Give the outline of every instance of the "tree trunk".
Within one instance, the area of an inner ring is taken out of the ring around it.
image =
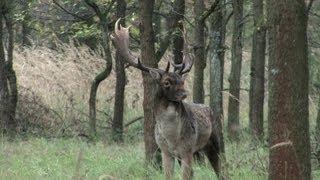
[[[210,106],[213,112],[213,121],[219,123],[220,128],[220,147],[222,153],[220,157],[224,163],[226,159],[224,153],[225,151],[223,133],[223,93],[222,95],[223,89],[224,63],[225,47],[224,49],[225,44],[226,26],[226,11],[225,0],[220,0],[218,5],[218,10],[213,13],[210,19],[210,23],[209,36],[210,37],[209,46],[210,48],[208,56],[210,64]],[[221,171],[223,172],[225,171],[224,166],[219,165],[222,167]]]
[[[319,146],[320,144],[320,89],[318,89],[319,96],[318,99],[319,97],[318,102],[318,107],[317,107],[318,109],[316,123],[315,132],[315,136],[316,142]],[[316,150],[315,155],[318,162],[318,167],[320,167],[320,148],[318,145],[318,148]]]
[[[3,31],[4,31],[3,27],[3,23],[1,23],[0,26],[0,107],[1,133],[5,132],[6,130],[6,123],[9,122],[10,117],[8,112],[9,106],[8,108],[9,100],[9,91],[7,82],[6,65],[5,54],[3,40]],[[4,17],[3,13],[0,13],[0,21],[3,22],[3,19]],[[1,2],[1,9],[4,9],[4,2]]]
[[[316,123],[316,131],[315,131],[318,137],[319,143],[320,145],[320,95],[319,93],[318,102],[318,109]],[[319,92],[320,94],[320,90],[319,88]]]
[[[239,140],[240,123],[239,120],[239,109],[240,87],[241,68],[242,60],[242,41],[243,19],[243,0],[232,0],[233,7],[234,19],[233,27],[232,46],[232,55],[231,60],[232,58],[231,70],[229,79],[230,87],[229,93],[230,93],[229,97],[228,114],[228,135],[231,140]]]
[[[269,179],[311,179],[310,146],[308,103],[308,80],[309,72],[308,68],[307,49],[308,49],[306,27],[307,29],[307,18],[305,4],[305,0],[289,1],[269,0],[267,6],[269,31],[268,35],[269,41],[269,69],[268,73],[269,85],[268,119],[269,127],[269,144],[270,148],[269,153]]]
[[[254,28],[253,37],[252,47],[251,66],[250,81],[249,104],[249,126],[253,136],[261,140],[263,139],[264,132],[263,131],[263,117],[264,95],[264,77],[265,59],[266,37],[266,31],[264,26],[263,0],[254,0],[252,9],[253,9]]]
[[[9,133],[9,135],[14,135],[16,131],[16,126],[15,115],[17,103],[17,91],[16,76],[12,66],[13,56],[14,41],[12,11],[13,9],[12,2],[6,1],[1,1],[0,7],[3,11],[0,14],[0,21],[5,22],[8,35],[8,41],[7,54],[6,56],[5,49],[3,33],[4,33],[3,23],[1,23],[0,28],[0,88],[0,109],[1,131]]]
[[[174,17],[174,22],[177,23],[173,26],[176,27],[178,27],[175,31],[173,39],[173,49],[174,61],[177,65],[178,64],[182,63],[183,59],[183,52],[184,44],[183,33],[184,31],[183,22],[185,11],[185,0],[176,0],[174,4],[173,11]]]
[[[159,47],[156,52],[155,55],[155,59],[159,62],[163,56],[170,45],[171,43],[172,38],[178,37],[178,39],[174,40],[174,48],[176,45],[178,49],[176,51],[180,52],[178,56],[174,53],[174,57],[181,58],[183,54],[182,53],[180,49],[183,48],[183,38],[181,43],[181,34],[179,29],[183,29],[183,25],[181,21],[179,22],[180,19],[183,19],[183,14],[179,14],[184,12],[184,0],[175,0],[175,1],[171,3],[173,8],[170,12],[166,22],[166,34],[164,38],[160,39]],[[157,15],[155,21],[155,28],[158,28],[159,19]],[[154,32],[159,33],[160,33],[160,29],[158,29]],[[172,33],[177,33],[175,34]]]
[[[112,132],[113,140],[116,142],[123,142],[123,123],[124,95],[126,81],[126,78],[124,66],[124,61],[118,52],[117,51],[115,60],[116,62],[116,79],[115,98],[114,111],[114,115],[112,123]],[[126,4],[125,0],[117,0],[117,18],[125,18]],[[121,23],[124,27],[124,19],[122,19]]]
[[[224,55],[225,51],[224,47],[225,41],[226,26],[225,19],[225,0],[220,0],[218,6],[218,10],[213,13],[210,24],[210,51],[209,55],[210,61],[210,106],[213,111],[214,122],[221,122],[221,130],[223,127],[223,93],[222,95],[223,88],[223,84],[224,62]],[[223,152],[224,150],[224,145],[222,144]],[[223,142],[223,138],[219,141]]]
[[[155,43],[160,43],[161,41],[162,24],[161,19],[162,18],[160,13],[154,13],[153,15],[154,29],[155,39]],[[156,0],[155,3],[154,7],[154,11],[159,12],[160,12],[161,8],[163,5],[164,4],[162,0]]]
[[[101,12],[97,5],[89,0],[85,0],[86,3],[94,10],[98,17],[101,23],[100,27],[103,33],[102,34],[102,45],[104,52],[104,58],[106,62],[106,66],[104,70],[97,75],[94,79],[91,85],[89,101],[89,110],[90,130],[90,134],[91,138],[95,138],[96,134],[96,97],[98,88],[100,83],[104,80],[110,75],[112,68],[112,59],[110,47],[110,40],[108,27],[108,23],[106,17],[107,15],[101,13]]]
[[[29,37],[30,38],[31,29],[30,29],[28,24],[30,21],[31,20],[29,4],[29,0],[22,0],[21,3],[24,17],[22,23],[22,45],[25,46],[30,46],[31,44]]]
[[[205,55],[204,34],[204,30],[205,24],[203,20],[200,20],[201,16],[203,13],[205,9],[204,1],[202,0],[195,0],[194,8],[195,18],[195,24],[194,39],[195,37],[194,44],[194,56],[195,54],[194,71],[193,92],[193,101],[196,103],[204,103],[204,90],[203,86],[204,76],[204,70],[206,66]]]
[[[144,99],[143,103],[144,115],[144,132],[145,154],[147,163],[153,165],[160,166],[158,147],[155,140],[154,131],[155,125],[155,121],[154,106],[159,102],[155,102],[157,84],[150,76],[150,75],[143,72]],[[152,25],[152,17],[154,5],[154,0],[139,0],[140,12],[141,24],[140,22],[141,55],[141,59],[142,63],[149,67],[157,68],[157,61],[155,57],[154,37],[154,33]]]
[[[8,39],[7,58],[6,67],[7,79],[9,86],[9,98],[8,111],[10,118],[8,123],[7,121],[7,127],[12,133],[16,132],[17,123],[16,122],[16,116],[15,118],[18,98],[17,81],[16,75],[14,70],[13,67],[13,57],[14,41],[13,20],[13,15],[11,12],[13,7],[12,6],[8,6],[10,13],[7,14],[5,20],[6,18],[6,23],[8,34]]]

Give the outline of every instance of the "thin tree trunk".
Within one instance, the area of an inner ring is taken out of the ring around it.
[[[124,98],[125,84],[126,78],[124,66],[124,62],[122,58],[118,52],[117,51],[115,60],[116,62],[116,82],[115,95],[114,114],[112,124],[112,132],[113,140],[117,142],[123,142],[123,120]],[[117,18],[125,18],[126,4],[125,0],[117,0]],[[124,27],[124,19],[121,22]]]
[[[269,179],[311,179],[310,147],[309,124],[308,99],[308,89],[309,74],[307,54],[308,45],[307,42],[307,20],[306,9],[304,0],[290,1],[268,0],[267,5],[269,32],[269,61],[268,65],[269,93],[268,113],[269,133]]]
[[[7,121],[7,126],[10,131],[15,133],[17,125],[16,120],[15,114],[16,116],[16,110],[18,98],[17,81],[16,75],[14,70],[13,67],[13,59],[14,39],[13,22],[13,18],[11,13],[12,12],[8,13],[5,19],[6,19],[6,24],[8,32],[8,46],[7,55],[6,70],[9,86],[9,105],[8,103],[9,110],[9,114],[10,118],[8,123]],[[13,7],[8,6],[8,8],[11,12]]]
[[[223,87],[224,65],[225,45],[226,25],[226,21],[225,17],[226,15],[226,11],[225,0],[220,0],[218,5],[218,10],[213,13],[210,19],[210,23],[209,36],[210,39],[209,44],[210,49],[208,55],[209,60],[210,64],[210,106],[213,112],[213,122],[218,123],[220,131],[220,135],[219,139],[220,143],[219,145],[222,153],[220,158],[221,158],[223,165],[226,160],[224,153],[225,151],[223,133],[223,93],[222,95]],[[225,176],[226,175],[224,166],[220,165],[222,168],[221,170]]]
[[[154,131],[156,120],[155,122],[154,106],[159,102],[155,102],[156,98],[156,91],[157,85],[155,81],[151,78],[149,74],[142,73],[143,77],[144,95],[143,105],[144,113],[144,132],[145,154],[147,163],[153,165],[160,166],[160,154],[158,150],[158,147],[155,140]],[[141,24],[140,25],[141,52],[141,59],[142,63],[149,67],[157,68],[157,61],[155,57],[154,37],[154,33],[152,25],[152,17],[154,5],[154,0],[139,0]]]
[[[172,4],[173,10],[171,10],[169,14],[169,18],[167,18],[166,25],[166,36],[160,40],[159,47],[156,52],[155,55],[157,62],[159,62],[163,56],[170,45],[171,43],[172,38],[176,38],[176,35],[172,33],[177,33],[178,41],[177,43],[177,40],[173,40],[174,42],[174,49],[177,44],[178,48],[177,51],[182,52],[180,51],[181,45],[183,49],[183,43],[179,37],[179,36],[183,35],[178,31],[182,32],[178,29],[183,29],[183,25],[181,21],[179,23],[179,19],[183,18],[183,14],[179,14],[184,12],[184,0],[175,0]],[[159,18],[156,19],[155,29],[156,28],[158,27],[157,23],[159,23]],[[182,55],[182,54],[177,55],[181,57],[177,57],[175,54],[174,56],[181,59]],[[161,32],[158,29],[154,32],[159,33]]]
[[[101,24],[100,27],[103,33],[102,34],[102,44],[104,52],[104,58],[106,62],[106,66],[104,70],[97,75],[94,79],[91,85],[89,101],[89,109],[90,129],[90,135],[93,139],[96,135],[96,97],[98,88],[100,83],[104,80],[110,75],[112,68],[112,59],[110,47],[110,40],[108,27],[108,23],[106,17],[106,15],[102,14],[100,10],[97,5],[89,0],[85,0],[85,1],[95,12],[100,20]]]
[[[210,51],[209,55],[210,61],[210,106],[213,111],[214,122],[219,122],[222,130],[223,126],[223,93],[222,95],[223,87],[224,63],[224,57],[225,49],[224,49],[226,29],[225,18],[225,0],[220,0],[218,6],[218,11],[214,12],[210,19],[211,23],[210,28]],[[224,153],[224,144],[221,144],[222,150]],[[223,137],[221,134],[220,141],[223,142]]]
[[[318,99],[318,107],[316,123],[315,132],[315,136],[316,142],[319,146],[318,147],[320,146],[320,89],[318,89],[319,96]],[[320,166],[320,148],[319,148],[317,149],[316,150],[316,159],[318,160],[319,168]]]
[[[254,29],[252,47],[251,67],[250,80],[249,106],[249,126],[253,136],[261,140],[263,139],[264,132],[263,131],[263,117],[264,95],[264,77],[265,59],[266,37],[266,31],[264,25],[263,0],[254,0],[252,10],[253,8]]]
[[[319,94],[318,101],[318,109],[317,113],[316,128],[316,134],[318,135],[319,143],[320,145],[320,96]]]
[[[3,132],[7,132],[11,135],[14,135],[16,131],[16,125],[15,116],[17,101],[17,91],[16,78],[15,73],[12,67],[13,53],[14,44],[12,14],[13,9],[12,2],[8,1],[1,1],[0,7],[3,11],[0,14],[0,20],[1,24],[0,33],[0,75],[0,112],[1,126]],[[5,22],[8,34],[8,38],[7,57],[5,54],[5,48],[3,36],[4,30],[2,22]]]
[[[205,9],[204,1],[202,0],[195,0],[194,8],[195,18],[195,26],[194,39],[195,37],[194,44],[194,56],[195,54],[194,71],[193,92],[193,101],[196,103],[204,103],[204,90],[203,86],[204,76],[204,70],[206,66],[205,55],[204,34],[204,29],[205,25],[204,21],[200,19]]]
[[[174,18],[173,16],[175,24],[174,27],[178,27],[175,31],[173,39],[173,49],[174,61],[177,65],[178,64],[182,63],[183,59],[183,52],[184,44],[183,33],[184,31],[183,22],[185,11],[185,0],[176,0],[174,4],[173,10]]]
[[[6,123],[9,121],[10,117],[8,112],[9,96],[9,91],[7,82],[6,65],[5,54],[3,40],[3,31],[4,33],[3,27],[3,23],[1,23],[0,26],[0,113],[1,133],[5,132],[6,130]],[[0,21],[3,22],[4,16],[2,12],[0,14]],[[2,9],[4,9],[5,5],[5,3],[3,2],[1,2],[0,7]]]
[[[241,68],[242,60],[242,42],[243,20],[243,0],[232,0],[233,5],[234,21],[233,25],[232,48],[232,55],[231,60],[232,58],[231,70],[229,80],[230,83],[228,113],[228,135],[231,140],[239,140],[240,123],[239,120],[239,109],[240,87]]]
[[[155,39],[155,43],[160,43],[161,41],[161,36],[162,28],[161,21],[161,17],[160,13],[154,13],[153,16],[154,27]],[[155,11],[160,12],[161,8],[163,5],[163,1],[161,0],[155,0],[154,12]]]
[[[30,29],[28,24],[30,21],[31,20],[29,4],[29,0],[23,0],[21,1],[23,13],[24,17],[22,23],[22,45],[25,46],[30,46],[31,44],[30,39],[31,29]]]

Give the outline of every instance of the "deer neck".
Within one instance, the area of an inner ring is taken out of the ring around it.
[[[164,114],[162,113],[166,112],[169,114],[174,114],[178,116],[180,116],[183,114],[185,107],[184,109],[184,105],[182,101],[179,102],[173,101],[168,100],[163,94],[164,93],[160,90],[159,89],[156,95],[156,99],[157,105],[156,103],[155,110],[156,116],[159,115]]]
[[[169,151],[175,154],[178,153],[179,155],[179,148],[177,149],[178,146],[188,143],[187,141],[195,140],[196,135],[194,121],[192,121],[192,116],[189,115],[188,110],[188,105],[182,102],[177,102],[171,101],[166,98],[159,93],[157,97],[157,103],[155,107],[156,125],[155,133],[158,145],[163,148],[169,148]]]

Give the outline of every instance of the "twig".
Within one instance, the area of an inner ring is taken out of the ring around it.
[[[245,88],[240,88],[240,90],[249,92],[249,89]],[[230,89],[229,88],[225,88],[221,91],[229,91]]]
[[[72,17],[76,17],[76,18],[81,20],[86,21],[90,18],[91,18],[91,16],[86,18],[78,15],[72,12],[71,12],[65,8],[55,0],[53,0],[53,3],[57,6],[62,10],[68,14],[74,16]]]
[[[225,24],[227,24],[231,18],[233,14],[233,11],[231,11],[229,15],[227,17],[225,21]]]
[[[139,116],[141,117],[138,117],[132,120],[126,124],[125,125],[124,127],[127,127],[136,122],[144,118],[144,116]]]
[[[312,7],[314,0],[309,0],[309,2],[307,6],[306,13],[308,15]]]
[[[96,13],[99,18],[103,17],[102,16],[102,14],[99,8],[96,3],[95,3],[90,0],[84,0],[84,1],[88,6],[92,8],[92,10]]]
[[[286,141],[284,142],[278,143],[270,147],[270,151],[271,150],[281,147],[286,146],[292,146],[292,142],[290,141]]]

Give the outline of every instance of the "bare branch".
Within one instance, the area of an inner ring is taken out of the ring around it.
[[[65,8],[55,0],[53,0],[53,3],[63,11],[68,14],[76,18],[81,20],[86,21],[92,17],[93,16],[87,17],[83,17],[76,14],[70,11]]]
[[[96,13],[99,18],[103,17],[102,16],[102,14],[97,4],[93,2],[90,0],[84,0],[84,1],[88,6],[92,8],[92,10]]]
[[[132,120],[123,126],[127,128],[128,127],[132,124],[144,118],[144,116],[139,116],[141,117],[138,117]]]
[[[172,35],[178,26],[179,24],[178,20],[179,20],[178,16],[183,16],[183,14],[179,13],[178,10],[177,10],[180,5],[180,2],[177,0],[175,0],[171,12],[167,15],[163,15],[162,13],[163,16],[167,16],[168,26],[168,31],[166,35],[160,42],[160,46],[155,55],[157,62],[159,62],[168,48],[170,44],[171,38],[172,40]]]
[[[306,13],[308,15],[312,7],[314,0],[309,0],[309,2],[307,6]]]
[[[218,6],[220,0],[215,0],[215,1],[208,10],[207,10],[200,16],[199,20],[201,21],[205,21],[206,19],[207,18],[215,11]]]

